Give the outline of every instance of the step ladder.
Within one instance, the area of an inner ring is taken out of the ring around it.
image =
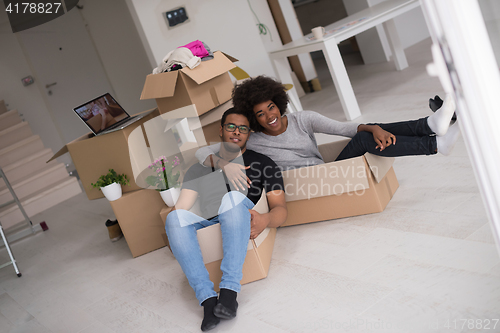
[[[0,178],[4,178],[3,179],[13,198],[13,200],[0,205],[0,209],[16,202],[26,221],[28,228],[22,231],[20,231],[10,236],[8,240],[5,234],[0,220],[0,234],[7,251],[10,258],[10,261],[4,264],[0,265],[0,269],[12,264],[18,277],[21,277],[22,275],[17,266],[16,261],[10,248],[9,241],[13,241],[24,237],[30,234],[34,234],[40,230],[46,231],[48,228],[45,222],[35,225],[34,226],[24,209],[20,201],[15,193],[6,176],[1,167],[0,170]]]

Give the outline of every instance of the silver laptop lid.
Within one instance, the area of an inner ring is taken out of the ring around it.
[[[89,128],[92,132],[96,135],[109,129],[116,127],[130,119],[130,116],[108,92],[87,102],[73,109],[80,118]]]

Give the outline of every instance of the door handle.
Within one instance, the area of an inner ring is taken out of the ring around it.
[[[58,82],[53,82],[55,83],[48,84],[45,86],[47,89],[51,87],[52,86],[56,85],[57,83]]]

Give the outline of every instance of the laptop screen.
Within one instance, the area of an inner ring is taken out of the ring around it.
[[[118,122],[131,118],[109,93],[103,95],[93,99],[90,101],[73,109],[77,114],[86,124],[90,128],[95,135],[117,124]]]

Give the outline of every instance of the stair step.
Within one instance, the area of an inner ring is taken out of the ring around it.
[[[61,182],[56,185],[45,188],[21,200],[23,207],[29,217],[31,217],[48,209],[82,192],[81,188],[78,181],[75,177],[70,177],[66,180]],[[16,204],[11,204],[0,211],[0,220],[4,229],[8,229],[25,220],[19,208]]]
[[[39,170],[58,164],[57,160],[54,160],[48,163],[45,163],[54,155],[51,149],[47,148],[40,151],[34,154],[28,156],[12,164],[3,167],[3,170],[11,184],[15,183],[19,180],[27,175],[31,174],[35,170]],[[3,189],[5,187],[5,183],[3,179],[0,179],[0,189]]]
[[[14,183],[10,183],[17,196],[20,200],[42,189],[57,183],[62,180],[69,177],[69,176],[64,164],[60,163],[53,166],[46,167],[42,170],[35,170],[23,179]],[[5,186],[4,188],[0,188],[0,205],[1,205],[14,199],[7,187]]]
[[[17,111],[18,110],[12,110],[4,113],[0,115],[0,131],[2,131],[21,122],[22,122],[22,120]]]
[[[16,162],[42,150],[45,149],[41,140],[38,135],[33,135],[33,136],[18,142],[4,149],[0,150],[0,167],[4,168],[3,167]]]
[[[0,132],[0,150],[9,146],[17,142],[27,138],[33,135],[33,134],[29,125],[27,122],[21,122],[1,131]]]

